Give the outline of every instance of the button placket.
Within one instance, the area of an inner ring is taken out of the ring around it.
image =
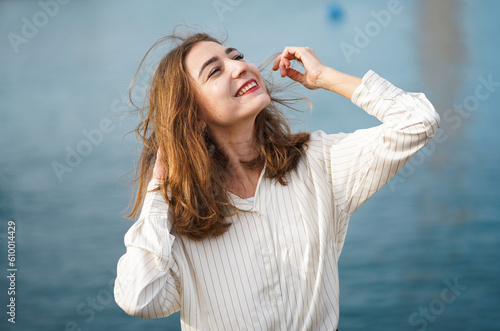
[[[277,299],[279,298],[281,293],[279,288],[277,286],[273,292],[273,294],[276,300]]]
[[[282,324],[283,309],[280,304],[279,299],[281,292],[275,290],[279,288],[279,271],[277,268],[277,263],[273,248],[274,242],[272,232],[271,220],[266,216],[260,212],[260,218],[265,241],[262,246],[261,252],[266,273],[268,278],[267,283],[269,300],[273,308],[275,316],[280,320],[280,324]],[[280,329],[280,325],[276,325],[277,329]]]
[[[278,285],[274,290],[271,291],[272,300],[277,310],[279,319],[279,324],[276,328],[276,330],[281,330],[286,327],[285,313],[285,309],[283,305],[283,302],[281,294],[282,294],[280,289]]]

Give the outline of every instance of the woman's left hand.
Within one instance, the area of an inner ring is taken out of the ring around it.
[[[314,50],[308,47],[286,47],[282,53],[277,57],[271,70],[280,70],[281,78],[286,76],[300,83],[309,89],[315,89],[323,87],[320,83],[320,77],[326,67],[319,59]],[[290,68],[292,60],[296,60],[302,63],[306,71],[304,74],[292,68]]]

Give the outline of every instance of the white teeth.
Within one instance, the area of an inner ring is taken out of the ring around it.
[[[240,96],[247,92],[248,90],[258,85],[257,84],[255,81],[250,82],[248,85],[247,85],[240,89],[240,90],[237,95],[238,96]]]

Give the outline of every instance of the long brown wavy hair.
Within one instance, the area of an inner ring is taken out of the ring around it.
[[[179,44],[161,59],[152,77],[144,107],[138,109],[143,117],[135,132],[143,146],[134,181],[135,200],[130,214],[125,216],[131,218],[136,216],[142,205],[152,173],[153,168],[159,149],[165,172],[160,188],[173,214],[172,227],[179,234],[194,240],[199,240],[220,235],[227,231],[230,223],[225,219],[238,211],[231,205],[225,184],[231,176],[227,158],[210,134],[210,129],[201,131],[198,122],[201,109],[198,102],[185,65],[185,58],[194,45],[203,41],[222,42],[205,33],[192,33],[187,36],[173,35],[160,39],[146,53],[130,85],[130,96],[139,71],[149,53],[156,47],[166,41],[173,41]],[[288,121],[278,107],[280,105],[296,110],[292,105],[305,97],[278,98],[275,94],[285,92],[288,86],[277,86],[265,78],[266,87],[271,98],[270,104],[258,114],[255,124],[255,136],[259,147],[258,156],[249,162],[244,162],[245,166],[255,169],[266,165],[265,176],[286,185],[286,175],[296,167],[310,138],[310,134],[306,132],[291,134]],[[273,59],[269,58],[266,63],[270,64]]]

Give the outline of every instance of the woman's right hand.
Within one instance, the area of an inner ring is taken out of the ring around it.
[[[300,83],[309,89],[313,89],[322,88],[319,79],[326,67],[320,60],[314,51],[308,47],[286,47],[280,55],[276,59],[272,68],[272,70],[279,70],[282,78],[286,76]],[[301,62],[307,72],[302,73],[290,67],[292,59]]]

